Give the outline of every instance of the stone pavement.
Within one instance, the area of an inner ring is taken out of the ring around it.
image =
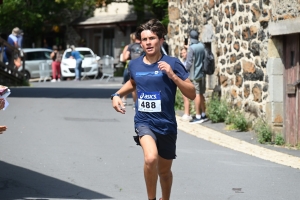
[[[221,123],[211,123],[210,121],[199,124],[189,124],[189,122],[183,121],[180,116],[181,112],[177,112],[177,117],[178,129],[202,139],[206,140],[219,145],[241,152],[260,158],[266,160],[279,164],[292,167],[293,168],[300,169],[300,150],[288,149],[282,147],[278,147],[270,145],[265,145],[259,144],[256,140],[254,133],[250,132],[246,132],[228,131],[225,130],[225,125]]]

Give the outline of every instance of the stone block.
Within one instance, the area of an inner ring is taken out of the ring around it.
[[[177,8],[173,6],[172,6],[168,8],[169,18],[170,21],[173,22],[179,19],[180,17],[180,10]]]
[[[273,57],[277,58],[282,57],[283,53],[283,41],[281,37],[273,37],[273,38],[268,40],[268,57]]]
[[[271,75],[273,76],[269,76],[269,102],[280,102],[282,103],[284,98],[283,89],[283,76],[281,75]]]
[[[269,76],[276,75],[283,75],[284,69],[284,65],[281,58],[269,58],[267,62],[267,73]]]
[[[298,17],[294,19],[281,20],[279,21],[274,21],[269,23],[269,31],[272,36],[280,35],[291,34],[298,33],[300,32],[300,28],[299,24],[300,22],[300,18]]]
[[[214,39],[214,27],[210,24],[205,25],[203,26],[201,38],[202,42],[212,42]]]
[[[284,113],[283,112],[283,103],[268,102],[267,104],[266,102],[266,116],[269,124],[283,124]]]

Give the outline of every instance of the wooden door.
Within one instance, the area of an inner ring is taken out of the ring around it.
[[[284,63],[285,67],[284,74],[284,110],[285,114],[284,121],[284,129],[285,139],[287,144],[295,145],[300,142],[300,130],[299,115],[300,117],[299,108],[300,104],[299,100],[300,90],[299,84],[296,84],[300,77],[299,72],[299,61],[300,55],[299,47],[300,47],[299,43],[300,39],[299,40],[300,34],[293,34],[291,35],[285,35],[285,44],[284,49],[285,59]]]

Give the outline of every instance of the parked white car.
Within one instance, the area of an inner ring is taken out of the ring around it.
[[[86,76],[91,76],[95,77],[98,75],[99,69],[98,61],[100,60],[100,57],[95,54],[94,53],[90,48],[84,47],[76,47],[75,50],[79,52],[83,60],[82,63],[82,70],[81,74],[83,77]],[[61,78],[64,79],[68,77],[75,77],[75,73],[76,61],[75,59],[71,59],[69,58],[71,54],[71,50],[70,48],[64,51],[61,63]]]
[[[21,50],[24,52],[25,60],[25,75],[26,79],[37,78],[41,76],[40,66],[43,64],[47,72],[47,76],[51,77],[52,75],[52,66],[51,68],[52,61],[50,57],[52,50],[45,48],[25,48]],[[20,68],[17,70],[22,71],[23,69],[23,63]]]

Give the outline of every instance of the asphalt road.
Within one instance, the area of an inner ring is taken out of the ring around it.
[[[31,87],[10,88],[12,93],[8,99],[10,104],[6,111],[0,111],[0,125],[8,125],[8,130],[0,136],[0,200],[32,199],[36,200],[57,199],[65,200],[90,199],[147,200],[143,176],[143,159],[141,147],[135,145],[132,136],[134,135],[133,122],[134,111],[129,106],[125,115],[117,113],[112,109],[109,96],[121,86],[119,78],[108,83],[104,83],[97,80],[90,80],[79,82],[68,81],[53,83],[32,83]],[[173,167],[174,180],[171,200],[228,200],[296,200],[300,199],[300,170],[274,163],[223,147],[179,130],[177,146],[177,158],[174,162]],[[157,199],[160,196],[159,184]]]

